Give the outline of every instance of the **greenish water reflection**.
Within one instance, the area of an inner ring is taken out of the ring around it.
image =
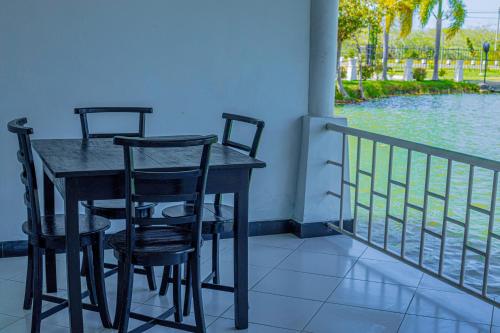
[[[336,115],[348,117],[349,126],[377,133],[495,160],[500,160],[500,95],[443,95],[439,96],[398,97],[336,108]],[[465,222],[469,168],[466,164],[452,163],[448,215],[459,221]],[[446,229],[445,257],[444,272],[447,276],[458,279],[462,254],[463,228],[448,222]],[[426,162],[426,154],[412,152],[409,175],[410,189],[408,194],[409,202],[423,208]],[[475,167],[472,197],[472,204],[491,211],[493,172]],[[422,212],[408,207],[406,212],[408,227],[405,235],[406,243],[405,256],[417,261],[422,219]],[[482,251],[486,251],[486,239],[488,224],[488,216],[471,210],[469,244]],[[374,190],[387,195],[389,145],[377,144]],[[439,158],[431,158],[429,190],[443,196],[446,190],[447,160]],[[483,282],[484,258],[468,251],[466,258],[466,284],[477,287]],[[443,231],[444,201],[429,196],[428,202],[427,227],[440,235]],[[383,245],[383,234],[386,212],[386,200],[373,196],[373,240]],[[489,278],[489,292],[500,295],[500,240],[492,243],[492,254]],[[403,149],[395,148],[392,172],[392,179],[406,184],[408,152]],[[438,268],[440,243],[439,239],[426,235],[425,240],[424,264],[433,269]],[[404,206],[405,191],[401,187],[391,186],[389,214],[402,219],[405,213]],[[371,171],[373,145],[371,141],[361,140],[361,152],[360,165],[362,170]],[[389,246],[391,250],[399,252],[402,234],[401,226],[398,222],[390,221]],[[360,174],[359,202],[369,206],[371,178]],[[367,234],[368,211],[358,207],[359,232]],[[349,138],[351,175],[356,164],[356,139]],[[494,231],[500,234],[500,207],[495,214]],[[500,192],[494,206],[500,202]]]

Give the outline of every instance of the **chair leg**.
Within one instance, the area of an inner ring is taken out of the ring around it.
[[[173,301],[175,308],[175,320],[178,324],[179,323],[183,321],[182,311],[181,300],[181,274],[180,265],[175,265],[173,269],[174,283],[173,288],[174,286],[173,293]]]
[[[31,333],[39,333],[41,326],[41,318],[42,300],[43,278],[42,257],[42,253],[41,249],[35,246],[33,249],[33,305],[32,314]]]
[[[130,311],[132,294],[134,273],[134,268],[132,264],[129,259],[123,262],[122,274],[123,286],[122,294],[123,303],[120,310],[120,319],[118,323],[118,333],[126,333],[128,329]],[[118,278],[120,279],[120,275]]]
[[[47,293],[56,293],[58,288],[57,287],[57,278],[56,259],[56,255],[55,250],[49,249],[45,249],[45,259],[46,281],[46,287]]]
[[[116,303],[115,316],[113,326],[114,329],[118,329],[119,323],[121,320],[122,308],[125,301],[123,292],[124,288],[123,282],[124,274],[124,269],[123,271],[124,266],[123,262],[118,262],[117,282],[116,299]]]
[[[94,274],[95,288],[98,307],[101,320],[102,323],[105,328],[112,328],[112,325],[109,313],[106,294],[104,271],[104,236],[102,232],[96,236],[96,239],[92,247]]]
[[[220,270],[219,257],[220,239],[220,235],[216,232],[212,233],[212,271],[214,275],[213,276],[213,283],[216,284],[220,284]]]
[[[89,299],[92,305],[97,305],[96,296],[96,283],[94,278],[95,274],[93,258],[92,253],[92,246],[86,246],[83,250],[84,256],[86,257],[84,260],[84,264],[86,267],[86,272],[85,276],[87,285],[87,289],[89,292]]]
[[[161,284],[160,288],[159,293],[160,296],[164,296],[167,292],[169,286],[169,282],[168,279],[170,278],[171,270],[171,266],[164,266],[164,267]]]
[[[184,307],[183,312],[184,316],[188,316],[190,315],[191,305],[191,271],[189,262],[185,264],[185,278],[186,282],[185,289]]]
[[[145,266],[144,269],[145,269],[148,283],[149,289],[152,291],[156,290],[157,286],[156,285],[156,281],[154,273],[154,267],[152,266]]]
[[[202,296],[200,266],[200,258],[198,253],[190,255],[189,263],[191,268],[191,284],[193,296],[193,305],[194,311],[197,330],[197,333],[205,333],[206,329],[204,317],[203,303]]]
[[[26,277],[25,288],[25,293],[24,300],[23,309],[28,310],[31,308],[32,301],[33,295],[33,276],[34,272],[33,269],[33,246],[30,244],[28,244],[28,261]]]
[[[83,251],[81,267],[80,274],[83,277],[87,275],[88,258],[88,254],[86,249],[83,250]]]

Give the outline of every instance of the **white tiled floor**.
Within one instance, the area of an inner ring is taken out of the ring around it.
[[[437,332],[452,333],[485,332],[500,333],[500,311],[488,304],[461,292],[414,269],[346,237],[338,236],[301,240],[292,235],[258,236],[250,239],[249,293],[250,307],[250,329],[241,332],[261,333],[310,332],[354,333],[377,332],[428,333]],[[0,258],[0,333],[30,332],[30,312],[22,310],[26,258]],[[204,290],[204,301],[207,327],[210,333],[234,331],[232,294]],[[172,305],[171,295],[162,298],[155,292],[149,291],[144,277],[136,276],[132,308],[136,311],[155,315]],[[49,333],[69,332],[67,311],[63,311],[43,321],[42,331]],[[232,284],[232,248],[230,240],[222,240],[221,268],[223,283]],[[97,313],[85,311],[84,324],[87,332],[97,333],[112,332],[101,328]],[[114,312],[116,289],[116,276],[107,279],[110,308]],[[65,287],[64,256],[58,255],[58,281],[63,296]],[[211,242],[206,242],[202,267],[204,273],[210,270],[209,253]],[[172,329],[156,327],[148,332],[177,332]],[[130,330],[140,324],[131,319]],[[187,317],[185,322],[193,322],[193,317]],[[161,270],[157,268],[156,276],[161,277]],[[107,252],[108,260],[113,257]]]

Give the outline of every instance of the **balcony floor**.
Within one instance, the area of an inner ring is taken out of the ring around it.
[[[350,332],[487,332],[500,333],[500,311],[492,306],[473,297],[462,293],[410,267],[384,255],[344,236],[336,236],[301,240],[292,235],[282,235],[251,237],[250,242],[249,278],[250,292],[250,328],[246,332],[333,332],[337,333]],[[26,258],[6,258],[0,260],[0,333],[29,332],[30,312],[22,310]],[[208,332],[233,332],[233,295],[228,293],[204,290],[205,313]],[[135,311],[155,314],[172,305],[170,290],[168,296],[162,297],[148,290],[145,277],[136,275],[132,306]],[[68,332],[68,316],[65,310],[43,321],[42,331],[49,333]],[[223,240],[221,262],[223,283],[232,283],[232,251],[231,240]],[[85,332],[114,332],[101,328],[97,313],[84,311]],[[58,255],[58,279],[61,296],[65,293],[64,255]],[[110,309],[113,313],[115,305],[116,275],[107,280]],[[155,327],[147,332],[177,332],[177,330]],[[205,254],[202,267],[206,272],[210,267],[209,256]],[[204,252],[210,253],[210,241],[204,245]],[[130,330],[139,324],[131,320]],[[107,250],[108,261],[112,259],[112,253]],[[188,317],[186,321],[191,322],[194,318]],[[156,275],[161,276],[161,271],[157,270]]]

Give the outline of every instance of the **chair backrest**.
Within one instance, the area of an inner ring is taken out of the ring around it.
[[[226,120],[223,134],[222,145],[228,146],[242,151],[247,152],[250,157],[255,158],[258,150],[260,141],[265,124],[265,122],[258,119],[245,116],[227,113],[223,113],[222,118]],[[245,124],[255,125],[255,130],[251,146],[232,140],[231,136],[234,122],[247,123]],[[221,194],[216,194],[214,202],[216,209],[220,206],[222,199]],[[252,168],[249,172],[249,176],[251,179],[252,172]]]
[[[145,137],[145,115],[153,112],[152,108],[146,107],[88,107],[86,108],[75,108],[74,112],[80,116],[82,135],[84,139],[95,138],[112,138],[117,135],[121,136],[132,137]],[[99,113],[136,113],[139,117],[138,128],[137,132],[122,133],[118,132],[108,133],[91,133],[89,130],[87,114],[95,114]]]
[[[151,138],[134,138],[118,136],[114,138],[114,143],[123,146],[125,169],[126,221],[126,243],[130,255],[133,251],[135,236],[135,227],[175,225],[180,224],[187,226],[191,226],[193,245],[198,251],[201,242],[202,220],[202,215],[211,147],[218,139],[216,135],[203,136]],[[194,149],[193,154],[198,146],[200,158],[198,166],[183,170],[175,171],[149,170],[135,170],[134,151],[138,149],[149,148],[159,149],[178,148]],[[135,216],[135,204],[141,202],[165,203],[172,202],[182,202],[185,201],[194,202],[193,215],[178,217],[152,217],[144,218]]]
[[[255,158],[257,153],[263,129],[265,125],[264,121],[257,119],[245,116],[233,114],[223,113],[222,118],[226,120],[225,125],[222,142],[223,145],[228,146],[247,152],[250,157]],[[255,131],[251,146],[236,142],[231,139],[232,129],[233,122],[239,122],[248,124],[255,125]]]
[[[41,234],[40,208],[38,195],[36,175],[31,146],[30,136],[33,132],[33,129],[24,125],[28,122],[26,118],[18,118],[9,122],[7,127],[9,131],[17,135],[19,145],[19,149],[17,153],[17,158],[23,167],[20,176],[21,181],[25,187],[24,200],[27,210],[27,220],[30,224],[31,230],[37,236]]]

